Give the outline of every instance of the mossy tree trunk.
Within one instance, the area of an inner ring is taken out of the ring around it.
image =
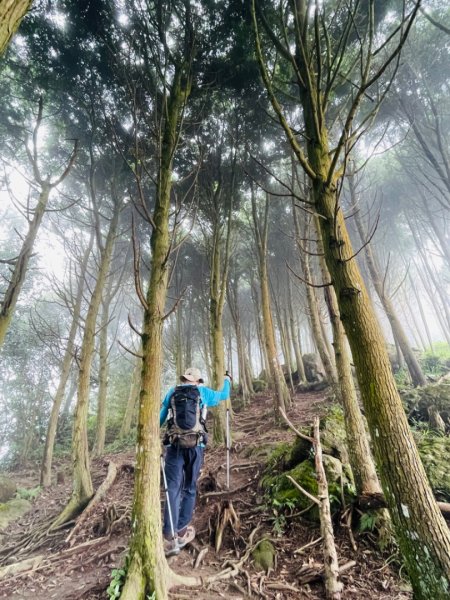
[[[101,456],[104,452],[106,429],[106,415],[107,399],[109,371],[108,358],[108,326],[110,318],[109,310],[112,297],[110,293],[110,288],[106,292],[106,297],[102,304],[102,309],[100,325],[99,350],[99,387],[97,399],[97,410],[95,439],[92,452],[94,456]]]
[[[78,362],[79,371],[77,391],[77,401],[74,414],[72,441],[73,473],[73,484],[71,497],[68,504],[51,526],[56,527],[68,521],[82,511],[89,501],[93,494],[87,433],[87,422],[89,403],[91,369],[95,350],[96,324],[103,292],[109,271],[118,224],[121,205],[121,201],[114,195],[113,200],[114,205],[106,239],[101,245],[100,252],[100,261],[94,288],[89,303]]]
[[[52,408],[48,425],[41,468],[40,485],[46,487],[51,486],[51,474],[52,460],[59,415],[71,369],[73,358],[75,343],[75,337],[78,329],[82,302],[85,284],[85,279],[89,258],[91,254],[94,239],[92,235],[81,260],[77,283],[77,292],[73,304],[72,319],[62,363],[60,378],[53,402]]]
[[[301,349],[299,337],[297,333],[298,329],[296,326],[294,312],[292,296],[291,282],[289,278],[288,285],[288,296],[289,318],[290,335],[291,337],[294,350],[295,358],[296,365],[299,382],[303,382],[306,381],[306,378]]]
[[[315,285],[309,262],[307,235],[307,230],[306,223],[302,233],[297,212],[293,201],[293,212],[296,240],[299,252],[300,263],[305,284],[308,309],[312,334],[329,383],[336,388],[338,379],[335,366],[324,337],[324,331],[321,323],[321,319],[316,292],[314,286]],[[301,241],[302,237],[304,241],[306,248],[302,247]]]
[[[175,63],[174,77],[170,88],[170,92],[162,107],[163,116],[160,163],[157,178],[156,201],[152,219],[150,279],[145,301],[142,346],[143,352],[139,416],[138,420],[135,483],[132,517],[132,535],[129,547],[129,565],[126,579],[121,596],[121,600],[143,600],[153,592],[156,600],[167,600],[171,579],[171,573],[163,552],[160,495],[160,442],[159,415],[161,399],[161,371],[163,356],[162,336],[167,292],[170,249],[169,220],[171,199],[173,159],[178,143],[181,117],[190,89],[189,66],[183,62]]]
[[[333,331],[333,342],[340,392],[339,396],[344,412],[346,435],[350,463],[354,477],[356,489],[358,496],[368,496],[381,494],[382,490],[377,474],[363,417],[358,402],[351,366],[351,356],[349,351],[347,337],[340,316],[336,293],[333,286],[326,286],[324,291]],[[319,219],[314,217],[314,229],[318,240],[317,251],[320,256],[320,260],[323,282],[330,282],[330,275],[325,261]]]
[[[0,56],[4,53],[12,37],[18,28],[22,19],[28,11],[32,3],[32,0],[0,0]]]
[[[274,406],[276,414],[278,414],[278,409],[286,410],[286,404],[290,404],[290,395],[279,363],[275,337],[275,333],[272,315],[269,281],[269,277],[267,265],[267,238],[268,234],[269,198],[266,194],[264,215],[261,219],[258,214],[256,203],[256,197],[252,186],[251,201],[252,199],[252,211],[256,246],[258,261],[258,266],[261,300],[261,313],[262,333],[266,350],[269,369],[268,375],[271,386],[275,393],[274,400]]]
[[[303,112],[306,152],[300,147],[275,90],[263,56],[255,4],[252,0],[253,23],[256,36],[256,52],[263,80],[274,110],[298,161],[311,180],[312,192],[310,209],[319,215],[326,263],[335,289],[341,317],[349,340],[361,394],[373,443],[375,457],[399,546],[406,564],[416,599],[421,600],[444,600],[450,596],[450,532],[436,504],[408,424],[391,369],[383,335],[357,265],[339,200],[340,185],[346,162],[348,149],[355,142],[352,127],[360,105],[365,99],[366,90],[385,76],[391,65],[394,70],[418,9],[418,3],[398,29],[396,39],[392,38],[389,49],[381,64],[374,59],[377,55],[373,2],[368,4],[367,28],[358,31],[358,39],[366,51],[353,74],[351,93],[341,115],[344,126],[331,150],[326,116],[329,98],[334,88],[333,68],[349,40],[348,33],[343,33],[337,49],[327,34],[327,20],[317,3],[315,11],[309,11],[306,0],[299,0],[289,6],[294,27],[293,41],[294,51],[282,42],[291,35],[284,26],[289,21],[283,13],[283,22],[275,21],[279,29],[273,30],[273,19],[269,25],[261,10],[259,15],[271,43],[292,68]],[[352,31],[359,7],[342,4],[343,17]],[[322,52],[321,43],[330,42],[327,53]]]
[[[119,438],[122,439],[126,437],[130,432],[133,417],[136,411],[139,395],[141,383],[141,358],[137,357],[133,371],[131,381],[127,402],[119,434]]]

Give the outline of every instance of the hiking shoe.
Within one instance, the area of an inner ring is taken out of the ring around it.
[[[180,547],[177,539],[164,539],[164,553],[166,557],[177,555],[180,553]]]
[[[180,549],[184,548],[187,544],[191,543],[194,539],[196,534],[195,530],[193,526],[187,526],[185,529],[178,533],[178,548]]]

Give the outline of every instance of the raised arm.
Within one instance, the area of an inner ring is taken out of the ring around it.
[[[217,391],[207,387],[200,387],[200,392],[203,403],[208,407],[212,407],[218,405],[222,401],[229,399],[230,395],[230,390],[231,386],[229,377],[225,377],[223,386],[221,390]]]

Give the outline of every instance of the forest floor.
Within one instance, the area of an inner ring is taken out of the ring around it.
[[[315,576],[323,563],[320,542],[301,549],[320,537],[319,528],[298,515],[288,515],[280,522],[272,507],[267,505],[258,484],[264,465],[263,448],[284,441],[293,441],[294,434],[274,422],[272,400],[266,395],[258,395],[246,410],[236,414],[233,422],[234,442],[231,457],[231,493],[226,493],[226,455],[223,449],[207,449],[199,486],[199,496],[194,521],[197,533],[196,540],[177,556],[169,559],[170,566],[178,573],[205,577],[221,572],[229,561],[236,561],[245,553],[253,531],[254,541],[266,537],[272,541],[277,553],[276,567],[267,573],[256,570],[250,558],[243,566],[238,577],[217,581],[206,588],[178,588],[169,594],[172,599],[204,600],[261,598],[279,600],[302,599],[317,600],[325,598],[323,581]],[[129,536],[134,466],[134,456],[131,452],[112,454],[93,461],[94,486],[98,487],[105,478],[111,461],[119,467],[116,479],[94,511],[78,527],[68,543],[67,538],[73,530],[70,526],[42,539],[38,548],[33,537],[38,530],[44,531],[50,519],[58,514],[70,495],[69,463],[61,468],[66,469],[65,482],[43,491],[34,502],[29,512],[2,532],[3,540],[0,549],[1,565],[34,558],[25,572],[0,579],[0,598],[11,600],[94,600],[107,598],[106,590],[111,579],[111,570],[123,566]],[[369,535],[354,532],[355,550],[347,528],[336,518],[335,533],[340,566],[355,560],[355,565],[342,574],[344,589],[343,598],[354,600],[407,600],[412,598],[409,587],[392,568],[390,558],[382,554]],[[296,396],[288,417],[297,426],[311,424],[314,416],[326,410],[327,406],[323,393],[303,393]],[[232,528],[229,524],[224,532],[222,548],[216,554],[213,541],[218,515],[231,503],[239,522]],[[38,471],[29,471],[14,474],[22,486],[30,488],[38,485]],[[313,574],[311,582],[305,583],[309,574]],[[201,563],[194,566],[200,553]],[[277,526],[283,524],[283,533]]]

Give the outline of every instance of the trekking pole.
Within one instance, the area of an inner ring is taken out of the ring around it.
[[[230,410],[231,409],[227,408],[226,415],[226,446],[227,450],[226,473],[226,485],[227,489],[230,489],[230,417]]]
[[[172,512],[169,495],[166,475],[165,472],[165,467],[164,458],[161,454],[161,467],[163,476],[164,490],[166,497],[170,526],[173,541],[176,539],[173,521]]]

